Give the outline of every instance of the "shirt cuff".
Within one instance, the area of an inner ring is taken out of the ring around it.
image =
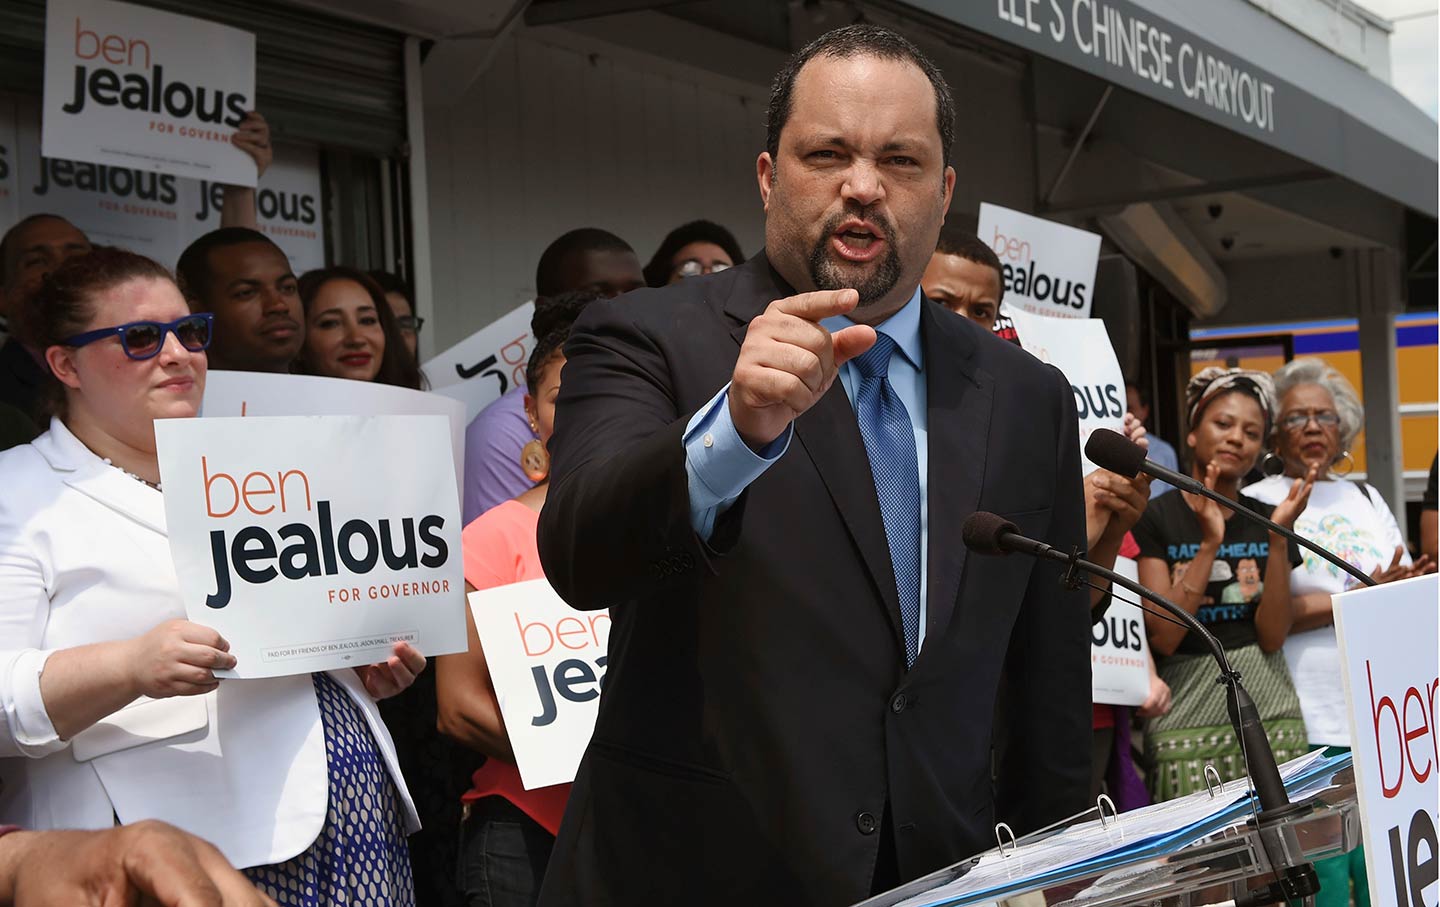
[[[692,527],[704,538],[709,538],[715,518],[731,505],[765,470],[785,453],[793,433],[793,424],[758,453],[752,450],[738,434],[728,409],[728,382],[712,399],[693,416],[682,439],[685,450]]]
[[[65,742],[60,739],[46,710],[40,688],[40,679],[46,663],[55,650],[27,650],[17,654],[8,666],[10,694],[10,701],[6,703],[7,717],[16,754],[39,757],[64,748]]]

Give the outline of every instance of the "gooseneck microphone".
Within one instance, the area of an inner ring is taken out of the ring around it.
[[[1145,449],[1117,432],[1107,429],[1097,429],[1091,433],[1085,447],[1085,456],[1098,466],[1126,477],[1135,477],[1142,471],[1154,478],[1167,482],[1185,491],[1208,498],[1313,552],[1369,587],[1377,584],[1374,579],[1324,548],[1213,490],[1191,477],[1169,469],[1147,458]]]
[[[1194,615],[1150,589],[1114,571],[1020,534],[1015,523],[989,512],[975,512],[962,525],[962,539],[967,548],[981,555],[1005,555],[1016,552],[1069,565],[1063,582],[1073,587],[1079,585],[1077,570],[1097,576],[1153,602],[1204,641],[1221,670],[1219,682],[1226,686],[1228,715],[1239,740],[1260,808],[1257,826],[1274,865],[1284,866],[1284,875],[1270,886],[1252,891],[1244,906],[1251,907],[1309,896],[1319,891],[1319,879],[1312,865],[1288,857],[1299,852],[1286,837],[1286,820],[1302,807],[1290,803],[1257,707],[1230,663],[1222,644]]]

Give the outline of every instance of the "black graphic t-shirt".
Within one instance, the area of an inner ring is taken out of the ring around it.
[[[1202,587],[1206,590],[1196,615],[1227,649],[1257,642],[1254,616],[1263,593],[1265,569],[1270,551],[1269,530],[1237,514],[1226,522],[1225,534],[1206,582],[1191,577],[1185,584],[1193,589]],[[1174,599],[1180,596],[1179,586],[1200,545],[1203,533],[1197,518],[1178,490],[1172,490],[1152,500],[1132,531],[1140,550],[1139,556],[1163,560],[1169,568]],[[1208,648],[1195,634],[1187,633],[1177,648],[1177,654],[1206,654]],[[1274,508],[1241,494],[1238,503],[1270,519]],[[1294,568],[1303,562],[1294,545],[1287,545],[1286,557]]]

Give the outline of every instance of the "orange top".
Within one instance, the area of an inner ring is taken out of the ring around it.
[[[462,555],[465,579],[478,590],[544,578],[537,545],[538,513],[513,499],[489,509],[465,527],[462,533]],[[571,787],[569,783],[526,791],[516,766],[492,757],[472,775],[472,788],[462,796],[462,802],[470,802],[488,796],[500,796],[520,809],[553,835],[557,833]]]

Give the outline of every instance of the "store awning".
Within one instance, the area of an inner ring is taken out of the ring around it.
[[[1243,0],[1006,0],[907,0],[911,7],[1075,68],[1304,160],[1433,218],[1437,216],[1437,162],[1440,158],[1437,124],[1390,86]]]

